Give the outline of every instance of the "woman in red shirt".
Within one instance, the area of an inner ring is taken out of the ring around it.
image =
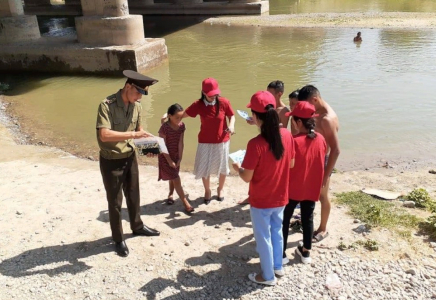
[[[213,78],[207,78],[202,83],[202,89],[201,98],[190,105],[185,111],[183,117],[195,117],[199,114],[201,124],[200,131],[198,135],[198,144],[194,168],[194,172],[196,179],[202,178],[205,191],[204,200],[205,204],[209,204],[211,199],[210,178],[211,174],[219,175],[219,185],[217,189],[217,198],[219,202],[225,199],[222,195],[226,177],[229,173],[228,161],[229,151],[230,137],[234,132],[234,125],[235,121],[234,112],[228,99],[220,96],[220,90],[217,81]],[[229,125],[226,124],[228,119]]]
[[[246,153],[241,168],[238,163],[234,163],[233,167],[244,181],[250,183],[249,190],[250,213],[252,222],[254,235],[260,259],[262,274],[249,274],[249,279],[254,282],[267,285],[276,285],[276,277],[284,276],[284,270],[282,266],[282,252],[283,248],[282,225],[284,208],[288,201],[289,169],[293,164],[294,153],[293,138],[287,130],[279,126],[279,118],[275,108],[276,102],[274,97],[269,91],[260,91],[253,95],[247,107],[251,108],[254,122],[260,129],[260,134],[248,142]]]
[[[295,164],[294,168],[290,170],[289,185],[289,203],[286,207],[284,212],[283,227],[284,247],[283,254],[283,264],[290,262],[286,256],[287,240],[289,229],[290,220],[297,205],[300,204],[301,214],[301,219],[303,230],[303,245],[296,248],[295,252],[302,262],[306,264],[311,262],[310,253],[312,243],[313,227],[313,212],[320,195],[324,173],[324,162],[327,146],[324,137],[314,131],[315,125],[315,107],[307,101],[299,101],[288,115],[291,116],[292,128],[296,129],[298,133],[294,135],[295,147]]]

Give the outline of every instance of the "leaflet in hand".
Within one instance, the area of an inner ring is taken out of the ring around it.
[[[238,114],[243,118],[248,121],[251,121],[252,120],[252,116],[251,118],[246,111],[238,110],[237,109]]]
[[[157,154],[160,153],[164,153],[169,154],[163,138],[157,136],[153,136],[151,137],[135,139],[133,140],[135,144],[142,154],[151,153]]]
[[[233,162],[237,163],[242,164],[243,161],[246,153],[246,150],[239,150],[233,153],[229,154],[229,156],[232,160]]]

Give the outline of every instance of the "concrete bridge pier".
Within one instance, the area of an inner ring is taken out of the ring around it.
[[[21,0],[0,0],[0,45],[11,43],[26,41],[36,40],[40,38],[40,32],[38,26],[37,20],[35,15],[24,15],[23,6]]]
[[[140,42],[144,40],[143,19],[141,15],[130,15],[127,0],[81,0],[82,6],[83,17],[75,17],[77,35],[79,42],[92,45],[132,45]]]
[[[84,16],[76,18],[77,38],[71,35],[63,37],[52,36],[40,37],[36,16],[24,15],[21,0],[0,0],[0,67],[0,71],[35,71],[77,73],[107,74],[120,75],[124,69],[131,69],[140,72],[144,72],[159,65],[167,60],[168,54],[164,39],[144,38],[143,20],[141,15],[130,15],[127,0],[80,0]]]

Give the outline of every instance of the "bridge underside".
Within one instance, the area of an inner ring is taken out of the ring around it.
[[[174,0],[171,2],[167,2],[156,0],[128,0],[129,13],[144,15],[258,15],[269,11],[269,1],[253,0],[217,1],[187,0]],[[24,0],[25,5],[24,10],[26,14],[30,15],[47,16],[66,15],[77,16],[82,15],[82,9],[80,1],[74,0],[66,0],[65,4],[52,5],[49,0]]]

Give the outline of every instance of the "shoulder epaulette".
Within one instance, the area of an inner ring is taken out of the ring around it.
[[[115,94],[110,96],[109,96],[103,101],[108,104],[112,104],[112,103],[116,102],[117,98],[116,100],[116,96]]]

